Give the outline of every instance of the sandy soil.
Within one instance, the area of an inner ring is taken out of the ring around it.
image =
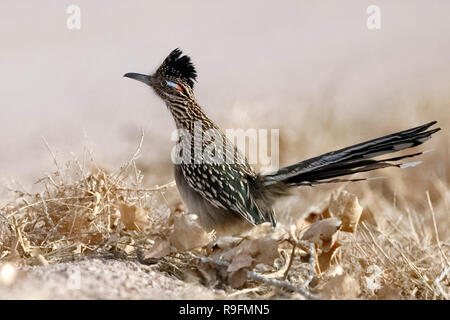
[[[217,299],[224,298],[224,292],[208,289],[201,285],[184,282],[157,271],[151,266],[147,266],[138,262],[99,258],[93,258],[74,262],[70,262],[44,266],[29,267],[19,271],[13,284],[9,285],[0,285],[0,299]]]

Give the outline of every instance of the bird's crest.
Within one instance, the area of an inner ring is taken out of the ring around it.
[[[192,89],[197,76],[195,68],[189,56],[183,54],[181,50],[177,48],[170,53],[165,59],[163,63],[156,72],[166,77],[172,77],[179,78],[186,82]]]

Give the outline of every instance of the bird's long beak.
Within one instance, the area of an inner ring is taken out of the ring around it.
[[[152,82],[151,83],[152,77],[149,75],[147,75],[135,73],[126,73],[124,76],[144,83],[150,86],[151,86]]]

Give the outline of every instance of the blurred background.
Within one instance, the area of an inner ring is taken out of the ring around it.
[[[243,1],[57,0],[0,0],[0,219],[0,263],[16,258],[21,244],[23,255],[34,259],[38,248],[44,248],[45,261],[56,261],[65,254],[73,261],[83,247],[71,231],[80,233],[85,254],[120,242],[128,247],[141,243],[132,236],[123,243],[110,233],[110,218],[123,197],[122,193],[102,186],[102,179],[85,179],[114,197],[103,196],[101,212],[109,215],[100,228],[90,220],[100,206],[93,202],[76,174],[65,174],[64,167],[74,168],[74,159],[93,168],[94,164],[110,172],[118,169],[131,158],[140,142],[142,128],[145,136],[137,166],[145,174],[144,187],[149,188],[172,181],[171,138],[175,125],[164,103],[145,85],[122,77],[126,72],[152,73],[172,50],[178,47],[191,56],[199,74],[195,89],[197,100],[207,113],[222,129],[279,129],[279,164],[283,166],[357,143],[436,120],[442,129],[428,142],[412,151],[433,150],[420,156],[421,165],[406,169],[388,168],[359,176],[388,178],[355,183],[298,188],[276,206],[277,221],[286,230],[299,230],[323,213],[333,192],[342,188],[356,195],[363,209],[357,232],[347,237],[324,256],[336,258],[344,273],[327,281],[332,289],[343,287],[343,298],[355,298],[351,283],[359,283],[364,291],[358,298],[382,298],[381,290],[375,294],[379,274],[385,297],[434,299],[449,296],[448,268],[450,241],[450,58],[450,0],[320,0]],[[135,200],[133,193],[127,193],[127,204],[143,206],[155,221],[183,207],[175,187],[145,194],[145,202]],[[5,285],[0,296],[45,297],[46,292],[64,293],[64,284],[53,287],[51,279],[66,279],[60,267],[36,272],[39,282],[26,282],[15,291]],[[98,285],[99,292],[139,292],[128,281],[137,275],[135,265],[112,267],[100,266],[102,275],[112,274],[112,268],[121,275],[111,288]],[[64,229],[39,227],[43,216],[50,220],[45,198],[54,204],[54,213],[61,217],[75,216]],[[369,30],[367,8],[373,5],[380,7],[380,29]],[[73,4],[80,9],[81,29],[68,30],[67,22],[73,14],[66,11]],[[160,283],[152,270],[151,281],[160,291],[185,292]],[[60,185],[44,178],[51,172],[63,172]],[[94,234],[86,234],[77,221],[95,227]],[[135,173],[132,165],[127,182],[133,190]],[[38,195],[45,187],[41,180],[51,186],[52,191]],[[88,280],[94,265],[88,264]],[[186,281],[193,283],[190,269]],[[125,276],[127,290],[120,287]],[[189,288],[190,297],[199,294]],[[97,297],[88,289],[88,298]],[[261,290],[261,298],[271,297]],[[97,247],[99,232],[104,232]],[[60,166],[55,167],[53,155]]]
[[[140,165],[147,174],[147,185],[169,182],[172,178],[170,152],[173,143],[170,139],[174,123],[164,104],[144,85],[121,77],[126,72],[151,73],[171,50],[178,47],[193,58],[199,75],[195,89],[197,98],[210,117],[224,128],[280,128],[280,164],[284,165],[352,144],[437,119],[444,130],[425,146],[439,150],[426,157],[438,176],[448,181],[448,135],[450,91],[450,2],[446,1],[254,1],[104,1],[22,1],[2,0],[0,4],[0,151],[0,176],[5,180],[18,179],[27,184],[42,176],[43,172],[54,170],[52,157],[43,141],[43,136],[60,161],[82,155],[85,145],[93,150],[96,162],[107,168],[115,169],[131,156],[139,142],[141,128],[146,130]],[[367,7],[374,4],[381,8],[381,29],[372,31],[367,28]],[[66,25],[68,5],[77,5],[81,11],[81,30],[69,30]],[[416,176],[428,171],[415,171]]]

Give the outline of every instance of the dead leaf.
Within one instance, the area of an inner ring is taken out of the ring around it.
[[[228,279],[228,283],[232,288],[236,289],[242,287],[246,282],[247,278],[246,273],[244,269],[240,269],[240,270],[234,272],[229,275]]]
[[[258,240],[258,253],[255,259],[256,262],[268,265],[272,265],[275,259],[279,257],[278,245],[278,241],[269,236],[267,236],[263,238]]]
[[[316,244],[320,247],[323,247],[324,242],[330,242],[333,240],[333,236],[340,228],[342,224],[341,220],[337,218],[333,217],[334,218],[329,218],[312,223],[310,227],[306,230],[301,239],[309,241]]]
[[[321,253],[318,257],[317,261],[321,272],[323,272],[327,270],[330,266],[331,259],[332,259],[337,248],[341,246],[338,242],[334,242],[334,244],[330,246],[330,248],[326,251],[321,252]]]
[[[233,258],[230,265],[228,266],[227,271],[230,272],[234,272],[240,269],[251,266],[253,262],[253,258],[246,252],[241,252],[241,253],[233,257]]]
[[[250,256],[253,260],[252,266],[260,263],[270,265],[272,265],[275,259],[279,257],[278,245],[278,241],[269,235],[268,235],[260,239],[246,239],[241,242],[238,246],[227,251],[221,254],[221,258],[226,261],[232,262],[236,256],[243,255]],[[238,259],[244,259],[243,257]]]
[[[149,222],[148,217],[147,210],[143,208],[139,208],[134,205],[130,206],[126,204],[122,203],[117,205],[117,207],[120,212],[120,218],[126,229],[131,230],[143,230],[147,226]]]
[[[157,238],[154,243],[154,244],[151,249],[147,251],[144,255],[144,259],[154,258],[157,259],[161,258],[170,254],[170,242],[166,239],[161,238]]]
[[[180,250],[188,250],[203,247],[210,243],[212,239],[212,234],[207,232],[199,225],[197,216],[192,214],[182,214],[178,213],[174,218],[173,229],[169,236],[169,240],[172,245],[176,248]]]
[[[224,251],[235,247],[242,241],[242,238],[229,236],[223,236],[216,240],[216,246]]]
[[[342,222],[342,231],[351,232],[355,231],[363,209],[359,204],[357,196],[344,190],[337,194],[333,194],[330,198],[329,211],[331,216],[339,218]]]
[[[241,255],[243,254],[248,255],[253,258],[253,257],[257,255],[258,251],[258,246],[257,242],[258,241],[245,239],[246,240],[243,240],[235,247],[220,253],[220,256],[223,260],[231,263],[235,256]]]

